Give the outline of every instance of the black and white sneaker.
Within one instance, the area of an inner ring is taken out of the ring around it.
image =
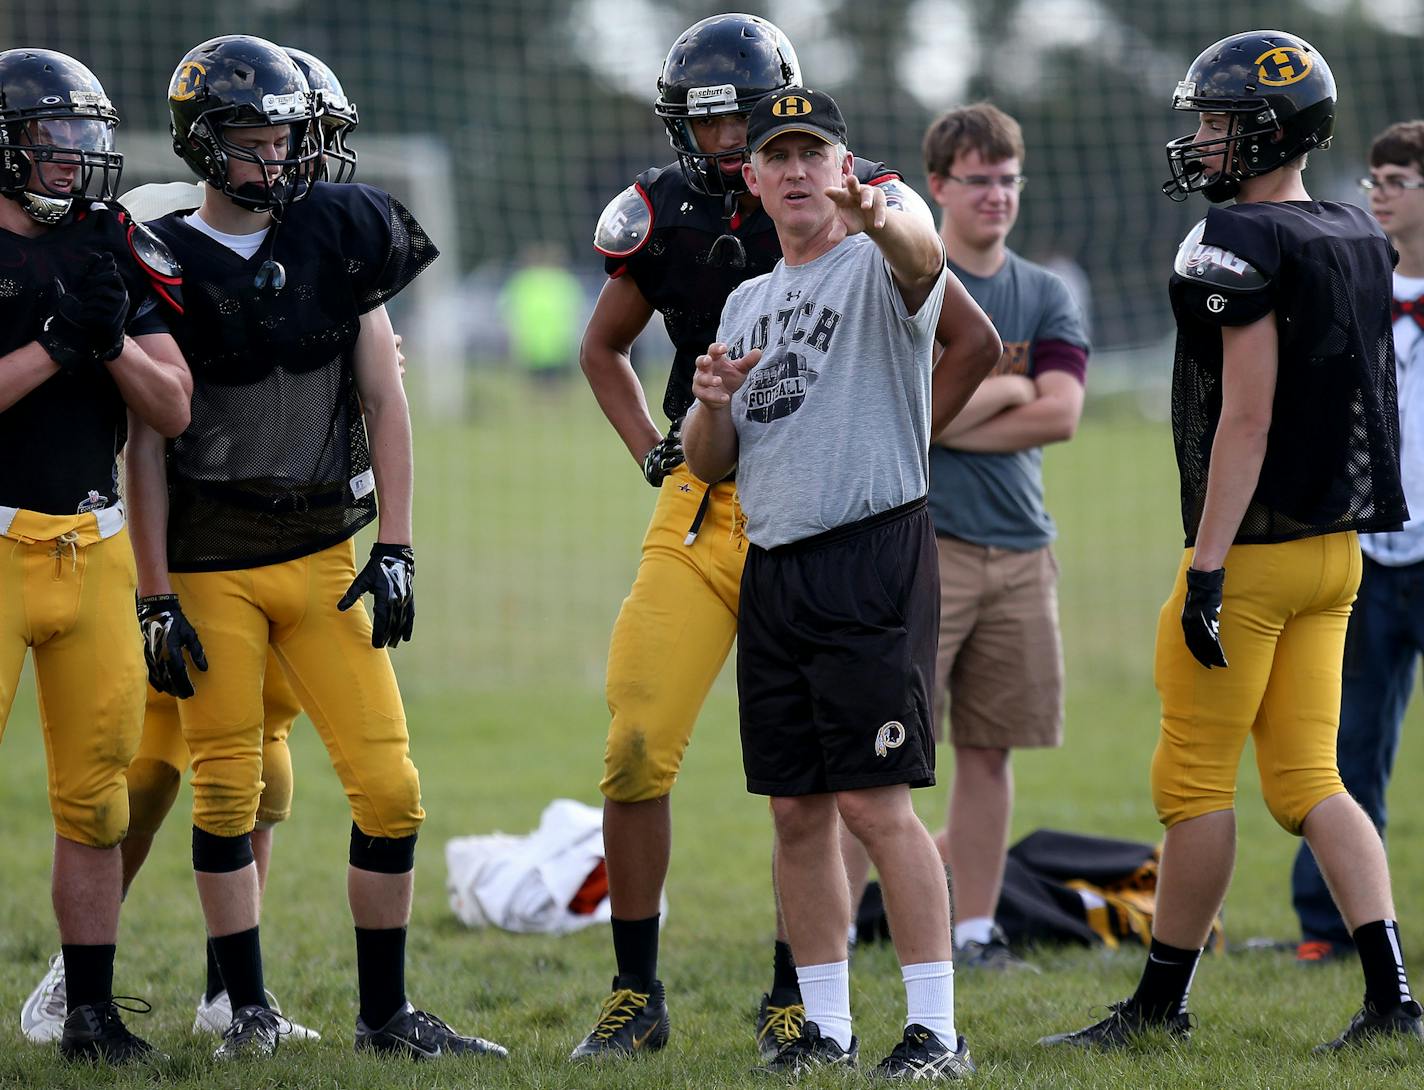
[[[249,1057],[265,1057],[273,1055],[277,1049],[280,1038],[290,1032],[290,1024],[277,1012],[265,1006],[247,1005],[238,1009],[222,1035],[222,1041],[213,1053],[214,1060],[225,1061]]]
[[[103,1003],[79,1006],[68,1013],[64,1021],[59,1047],[61,1055],[67,1060],[121,1064],[160,1060],[167,1058],[148,1043],[128,1030],[118,1012],[123,1009],[146,1014],[151,1008],[145,1003],[140,1007],[120,1007],[111,1000]]]
[[[1111,1005],[1107,1017],[1094,1024],[1079,1030],[1046,1036],[1037,1041],[1040,1046],[1070,1045],[1085,1048],[1107,1050],[1123,1048],[1154,1032],[1163,1033],[1178,1041],[1188,1041],[1192,1027],[1192,1016],[1185,1012],[1162,1018],[1149,1017],[1130,998]]]
[[[842,1048],[834,1039],[822,1036],[819,1026],[814,1022],[803,1022],[800,1034],[781,1048],[767,1063],[752,1069],[753,1074],[775,1076],[793,1079],[810,1070],[822,1067],[834,1067],[855,1068],[858,1057],[858,1038],[852,1037],[849,1048]]]
[[[1397,1003],[1387,1011],[1379,1012],[1366,1001],[1347,1027],[1337,1038],[1319,1045],[1312,1050],[1315,1054],[1325,1054],[1360,1045],[1374,1039],[1396,1037],[1424,1040],[1424,1010],[1419,1003],[1412,1000],[1404,1003]]]
[[[918,1080],[957,1080],[973,1074],[976,1070],[964,1037],[958,1036],[955,1049],[951,1049],[934,1033],[922,1025],[912,1023],[906,1027],[902,1039],[887,1057],[876,1066],[873,1073],[875,1078]]]
[[[479,1055],[503,1058],[508,1056],[508,1050],[497,1043],[478,1037],[459,1034],[440,1018],[415,1008],[408,1002],[382,1026],[376,1029],[369,1028],[358,1016],[354,1046],[356,1050],[398,1055],[415,1060],[428,1060],[450,1055]]]

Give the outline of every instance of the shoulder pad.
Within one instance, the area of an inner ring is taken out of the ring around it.
[[[593,240],[594,248],[607,257],[624,258],[636,253],[647,242],[653,223],[652,205],[640,185],[634,184],[624,190],[608,204],[598,220]]]
[[[127,236],[129,247],[135,258],[148,274],[164,282],[176,282],[181,279],[182,269],[172,252],[147,226],[135,220],[131,220],[128,227]]]
[[[145,184],[129,191],[120,197],[119,203],[136,221],[147,222],[177,211],[189,212],[198,208],[203,202],[203,183],[174,182]]]
[[[933,213],[917,192],[900,177],[891,174],[886,180],[875,184],[885,193],[887,207],[892,210],[901,211],[924,220],[932,229],[936,226]]]
[[[1269,280],[1246,260],[1223,248],[1203,244],[1202,239],[1207,220],[1203,219],[1188,234],[1179,247],[1174,264],[1174,271],[1185,280],[1209,285],[1216,288],[1232,291],[1256,291],[1266,286]]]

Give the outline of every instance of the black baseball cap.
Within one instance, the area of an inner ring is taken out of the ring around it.
[[[771,139],[788,132],[798,132],[812,135],[830,144],[845,144],[847,133],[846,124],[837,104],[829,95],[802,87],[788,87],[760,100],[752,110],[748,119],[747,138],[749,152],[756,153]]]

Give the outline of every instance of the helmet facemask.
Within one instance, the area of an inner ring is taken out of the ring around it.
[[[118,120],[105,100],[105,114],[59,111],[38,113],[0,126],[0,191],[17,202],[31,218],[45,225],[58,224],[71,210],[74,199],[113,200],[120,188],[123,155],[114,150],[114,130]]]
[[[279,220],[288,205],[307,196],[321,169],[324,148],[316,107],[309,92],[298,91],[283,95],[266,95],[262,114],[248,107],[220,106],[199,115],[185,138],[202,151],[205,181],[241,207],[253,212],[267,212]],[[282,159],[265,159],[253,150],[233,143],[230,134],[234,129],[289,126],[287,153]],[[230,164],[235,161],[250,163],[259,168],[258,179],[234,186],[231,179]]]
[[[734,87],[728,85],[714,88],[694,88],[689,93],[687,106],[672,107],[660,104],[657,110],[669,133],[669,141],[677,154],[681,169],[690,186],[700,192],[712,196],[725,197],[728,193],[744,193],[747,188],[740,166],[747,160],[749,152],[745,143],[736,148],[712,152],[703,151],[698,142],[694,126],[696,118],[735,115],[748,116],[755,102],[740,103]],[[734,171],[723,171],[723,162],[734,162],[738,169]]]

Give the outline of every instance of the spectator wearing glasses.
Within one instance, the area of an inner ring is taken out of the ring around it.
[[[1387,818],[1385,798],[1420,655],[1424,650],[1424,444],[1424,296],[1424,119],[1392,124],[1372,142],[1369,174],[1359,182],[1368,197],[1369,208],[1400,255],[1393,276],[1393,331],[1399,412],[1400,469],[1411,518],[1397,532],[1361,535],[1363,566],[1360,587],[1347,628],[1337,757],[1343,783],[1383,836]],[[1301,843],[1292,874],[1292,898],[1303,936],[1295,951],[1298,962],[1309,965],[1351,955],[1355,946],[1308,845]]]
[[[931,195],[942,211],[939,230],[951,270],[992,320],[1005,346],[1000,364],[931,447],[929,502],[937,537],[941,582],[940,634],[934,693],[937,730],[948,708],[955,769],[946,829],[936,837],[942,857],[952,870],[955,894],[955,960],[960,969],[1028,967],[1011,952],[993,917],[1002,885],[1013,797],[1010,753],[1015,748],[1059,746],[1063,729],[1063,663],[1057,605],[1057,565],[1050,547],[1057,530],[1043,503],[1042,446],[1072,438],[1080,419],[1089,346],[1080,308],[1059,276],[1020,257],[1005,245],[1018,215],[1025,151],[1019,124],[993,104],[979,103],[946,112],[929,127],[923,147]]]

